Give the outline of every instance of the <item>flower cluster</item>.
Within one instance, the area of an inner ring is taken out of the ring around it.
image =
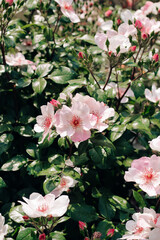
[[[134,213],[132,217],[133,219],[134,220],[129,220],[126,224],[126,229],[128,232],[120,239],[134,240],[132,239],[147,240],[145,239],[154,240],[158,240],[160,235],[160,214],[158,214],[152,209],[144,208],[143,211],[143,213]]]
[[[37,123],[33,129],[37,132],[43,132],[43,137],[42,142],[49,133],[50,136],[51,129],[53,126],[56,128],[56,132],[62,137],[68,136],[74,142],[81,142],[86,140],[91,137],[91,129],[96,129],[101,132],[108,127],[108,119],[114,116],[114,109],[107,106],[102,102],[97,101],[93,98],[88,96],[83,96],[77,93],[72,99],[72,103],[71,107],[64,105],[54,113],[54,108],[53,104],[49,103],[41,107],[42,115],[36,117]]]

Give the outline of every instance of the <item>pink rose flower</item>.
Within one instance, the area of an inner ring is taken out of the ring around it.
[[[152,90],[150,91],[149,89],[145,89],[145,97],[150,101],[154,103],[159,102],[158,106],[159,105],[160,107],[160,88],[157,89],[155,84],[152,85]]]
[[[105,13],[106,18],[107,17],[110,17],[112,14],[112,10],[107,10]]]
[[[26,215],[32,218],[46,217],[52,215],[52,217],[60,217],[66,213],[69,203],[69,199],[68,196],[61,196],[55,200],[55,198],[54,194],[47,194],[47,195],[43,197],[41,194],[37,193],[32,193],[28,199],[25,197],[23,197],[23,200],[26,202],[18,201],[22,204],[22,208]]]
[[[74,23],[76,23],[80,22],[80,20],[76,13],[75,12],[72,6],[72,4],[73,0],[54,0],[60,5],[62,13],[67,17]]]
[[[74,187],[77,182],[77,181],[72,178],[69,176],[63,176],[60,181],[60,183],[51,193],[55,195],[56,198],[62,194],[62,192],[67,191],[68,191],[70,187]]]
[[[72,98],[73,103],[75,101],[79,101],[85,103],[89,108],[90,114],[92,114],[96,119],[95,126],[94,124],[93,128],[99,130],[101,132],[105,130],[108,126],[108,124],[106,122],[109,118],[114,116],[115,112],[113,108],[110,108],[102,102],[97,101],[93,98],[88,96],[83,96],[77,93],[73,99]]]
[[[47,103],[47,105],[45,105],[41,106],[41,109],[42,115],[40,115],[36,117],[37,123],[38,124],[35,124],[34,128],[35,132],[43,132],[43,136],[42,141],[43,143],[43,141],[48,134],[50,135],[51,133],[51,129],[53,126],[55,122],[54,108],[52,104],[51,103]]]
[[[156,62],[160,61],[159,60],[159,55],[158,54],[154,54],[152,57],[152,59]]]
[[[136,46],[131,46],[130,48],[131,52],[135,52],[136,50]]]
[[[25,59],[24,55],[23,54],[19,52],[19,53],[14,54],[16,55],[10,54],[6,55],[6,63],[11,66],[19,66],[32,65],[30,66],[34,69],[32,70],[36,70],[36,68],[35,63],[29,60]]]
[[[160,136],[159,136],[151,141],[149,141],[150,148],[155,151],[156,151],[160,152]]]
[[[156,227],[157,218],[158,220],[159,218],[159,214],[155,214],[157,213],[152,209],[144,208],[143,211],[143,213],[134,213],[132,216],[133,220],[129,220],[126,224],[126,228],[128,232],[120,239],[129,239],[127,240],[138,239],[140,240],[145,239],[154,240],[158,240],[158,238],[153,238],[150,236],[153,235],[151,229],[155,227]],[[155,235],[153,236],[155,237]]]
[[[9,4],[11,6],[13,4],[14,0],[5,0],[5,2]]]
[[[86,140],[90,138],[91,134],[90,129],[95,125],[96,121],[96,117],[94,117],[91,113],[90,115],[89,107],[85,104],[81,102],[77,102],[75,101],[72,105],[71,109],[65,105],[61,109],[57,111],[55,115],[56,119],[56,123],[55,124],[57,133],[62,137],[69,136],[73,142],[81,142]]]
[[[132,165],[131,163],[131,168],[127,171],[125,173],[124,179],[128,182],[136,182],[142,190],[148,194],[150,196],[158,196],[156,195],[160,194],[160,157],[155,156],[157,155],[152,155],[151,158],[147,157],[142,157],[139,159],[133,160]]]
[[[84,230],[84,228],[88,228],[87,227],[86,223],[85,223],[81,221],[77,222],[79,223],[79,228],[82,230]]]

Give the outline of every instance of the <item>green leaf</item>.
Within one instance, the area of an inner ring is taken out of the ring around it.
[[[4,171],[18,171],[21,167],[25,165],[27,161],[27,159],[19,155],[16,156],[12,158],[4,164],[2,165],[1,170]]]
[[[101,134],[96,134],[95,137],[90,139],[92,143],[93,143],[97,146],[104,146],[112,149],[115,150],[115,148],[111,141],[103,135]]]
[[[50,234],[52,238],[52,240],[66,240],[64,236],[64,233],[62,232],[54,231],[54,232]]]
[[[133,190],[133,194],[134,198],[139,205],[139,206],[143,208],[147,205],[146,204],[141,194],[136,191]]]
[[[102,237],[102,239],[106,239],[106,236],[109,229],[115,229],[115,227],[112,222],[109,222],[108,220],[104,220],[100,222],[99,222],[97,227],[96,230],[97,231],[101,233],[102,235],[101,239]]]
[[[82,40],[83,40],[83,41],[93,45],[96,45],[95,41],[93,36],[86,34],[84,35],[82,35],[84,36],[78,39]]]
[[[116,125],[118,126],[114,126],[111,130],[110,137],[111,141],[113,141],[113,142],[121,137],[126,130],[126,126],[124,125]]]
[[[89,205],[83,204],[77,203],[79,204],[72,204],[67,212],[68,214],[73,220],[78,221],[86,222],[90,222],[94,221],[98,219],[98,214],[97,214],[95,209],[94,207]]]
[[[130,206],[126,200],[119,196],[114,195],[110,198],[108,198],[109,202],[117,208],[117,209],[127,211],[127,213]]]
[[[7,186],[3,179],[2,178],[1,176],[0,179],[0,188],[5,188]]]
[[[75,155],[71,157],[71,161],[73,162],[74,166],[80,166],[85,164],[89,159],[90,158],[88,158],[86,153],[84,153],[79,156]]]
[[[52,74],[47,77],[49,78],[55,82],[55,83],[60,84],[64,84],[68,83],[69,80],[74,79],[74,78],[76,74],[74,71],[67,67],[63,66],[53,72]]]
[[[36,158],[38,154],[38,150],[36,144],[32,143],[31,143],[27,146],[26,151],[31,157]]]
[[[24,88],[30,85],[31,81],[31,79],[27,78],[21,78],[17,80],[14,80],[17,88]]]
[[[24,214],[22,209],[22,205],[17,206],[12,208],[11,209],[9,213],[9,217],[14,221],[18,223],[24,223],[23,216]]]
[[[38,65],[38,66],[35,73],[37,74],[39,78],[46,77],[44,76],[48,75],[48,73],[52,70],[53,66],[52,65],[48,63],[46,63],[42,64]]]
[[[103,196],[99,198],[99,208],[100,214],[106,218],[108,220],[110,220],[114,218],[116,210],[116,208],[112,205],[110,203],[105,196]]]
[[[23,230],[22,230],[19,232],[17,237],[16,240],[34,240],[35,238],[34,239],[35,233],[34,235],[35,229],[30,227],[28,228],[27,228]]]
[[[48,178],[44,181],[43,186],[43,187],[45,194],[48,194],[49,193],[56,188],[58,183],[57,184],[56,179],[59,177],[57,176],[53,177],[51,178],[53,179]]]
[[[39,2],[39,0],[28,0],[25,5],[26,5],[26,7],[30,10],[32,10],[36,8]]]
[[[39,79],[34,79],[32,82],[32,87],[34,91],[34,92],[39,93],[39,94],[43,92],[44,89],[46,88],[47,82],[44,78],[37,78]]]

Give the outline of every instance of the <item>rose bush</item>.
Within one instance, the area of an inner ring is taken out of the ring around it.
[[[160,37],[160,1],[152,1],[126,0],[121,1],[85,0],[11,0],[0,0],[0,79],[0,100],[1,104],[0,117],[0,239],[33,240],[41,239],[54,240],[96,240],[139,239],[159,240],[160,230],[160,119],[159,109],[160,105],[160,64],[159,59]]]

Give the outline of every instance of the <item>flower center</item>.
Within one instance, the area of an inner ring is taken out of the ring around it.
[[[50,117],[47,117],[44,122],[44,128],[48,128],[47,129],[50,127],[51,123],[52,122]]]
[[[155,174],[152,168],[148,169],[147,171],[147,169],[145,170],[144,177],[147,183],[151,181],[155,175]]]
[[[46,212],[48,209],[48,205],[44,203],[45,204],[43,204],[39,206],[38,207],[38,211],[42,212]]]
[[[136,229],[135,234],[138,234],[142,232],[143,230],[143,228],[142,227],[138,227],[137,225]]]
[[[65,4],[64,7],[66,10],[71,11],[73,10],[72,5]]]
[[[76,116],[73,116],[71,123],[71,124],[74,128],[79,126],[81,124],[81,120],[80,117]]]
[[[65,179],[62,178],[60,184],[61,187],[65,187],[66,186],[66,182]]]

